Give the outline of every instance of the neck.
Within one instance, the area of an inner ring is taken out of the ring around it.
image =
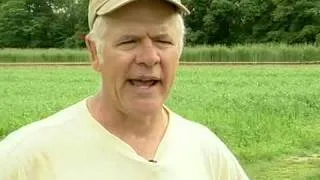
[[[103,98],[101,94],[100,94],[88,100],[88,104],[89,110],[95,119],[107,130],[116,136],[120,138],[129,136],[137,138],[145,138],[152,137],[152,138],[163,135],[167,125],[168,121],[168,116],[166,112],[162,107],[159,111],[149,115],[141,114],[137,113],[133,114],[128,114],[121,111],[111,104],[107,99]]]

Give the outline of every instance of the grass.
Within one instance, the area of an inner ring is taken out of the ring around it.
[[[50,63],[55,62],[87,62],[89,61],[89,57],[87,51],[83,49],[14,49],[6,48],[4,49],[0,49],[0,63],[8,62],[15,63],[32,62],[36,63],[41,62],[46,62]]]
[[[320,178],[320,160],[318,159],[319,160],[297,161],[284,160],[270,161],[265,161],[247,165],[247,169],[252,176],[250,177],[253,179],[261,180],[259,179],[277,180],[279,179],[284,180],[282,179],[291,180],[319,180]]]
[[[249,44],[247,45],[236,45],[229,47],[220,45],[214,46],[206,46],[186,47],[183,54],[181,61],[190,62],[198,61],[199,62],[303,62],[320,61],[320,48],[312,45],[301,44],[299,45],[273,44]],[[88,62],[88,55],[85,49],[0,49],[0,63],[7,62]]]
[[[206,125],[222,138],[237,156],[252,179],[320,179],[320,158],[306,158],[313,154],[320,154],[320,66],[216,66],[214,67],[182,67],[178,74],[177,80],[167,104],[173,110],[185,117]],[[75,68],[67,67],[39,68],[0,68],[0,115],[0,138],[4,137],[9,133],[26,124],[45,117],[94,93],[99,87],[99,77],[88,67]]]

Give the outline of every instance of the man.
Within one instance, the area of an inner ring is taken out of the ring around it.
[[[102,83],[101,91],[96,95],[86,99],[46,119],[27,126],[10,135],[0,144],[0,180],[130,180],[230,180],[247,179],[246,175],[235,158],[223,143],[211,132],[201,125],[184,119],[173,112],[163,105],[167,97],[174,80],[183,46],[184,26],[181,14],[189,12],[178,0],[91,0],[89,7],[89,20],[90,32],[86,38],[87,45],[91,55],[93,68],[101,75]]]

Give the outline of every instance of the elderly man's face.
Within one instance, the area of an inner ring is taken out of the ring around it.
[[[125,113],[136,113],[148,115],[159,111],[168,95],[171,87],[173,83],[180,56],[181,29],[178,18],[173,9],[170,5],[163,1],[154,1],[140,0],[121,8],[113,13],[106,19],[108,25],[104,37],[102,40],[104,45],[102,50],[104,63],[98,68],[102,75],[103,81],[103,92],[108,101],[119,110]]]

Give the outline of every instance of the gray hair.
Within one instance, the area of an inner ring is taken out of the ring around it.
[[[108,24],[105,18],[109,17],[106,15],[103,16],[98,16],[95,21],[93,25],[93,27],[89,33],[88,36],[95,41],[97,50],[97,55],[101,64],[103,63],[103,48],[104,46],[103,35],[107,33],[106,31],[107,31]],[[179,48],[179,55],[181,56],[183,49],[184,45],[185,29],[184,20],[181,14],[176,12],[177,24],[181,32],[181,35],[178,46]]]

